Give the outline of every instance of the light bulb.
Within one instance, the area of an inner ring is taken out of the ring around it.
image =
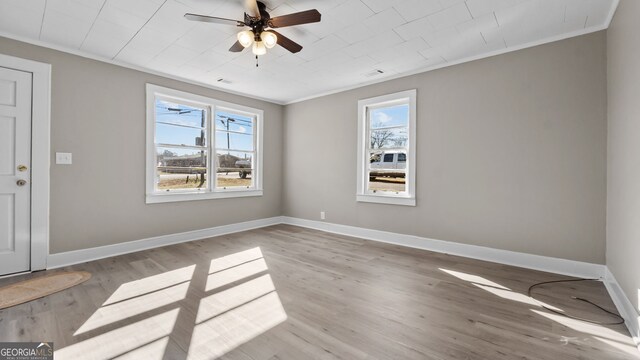
[[[260,37],[266,48],[273,48],[277,43],[277,38],[276,34],[273,33],[268,31],[263,31],[260,35]]]
[[[262,55],[266,54],[267,49],[262,41],[257,41],[253,43],[253,49],[252,47],[253,54],[258,55]]]
[[[254,40],[254,34],[252,31],[248,30],[243,30],[245,31],[242,31],[237,34],[237,38],[241,45],[246,48],[252,44]]]

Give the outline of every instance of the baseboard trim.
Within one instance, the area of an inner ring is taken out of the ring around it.
[[[204,229],[160,236],[143,239],[122,243],[92,248],[73,251],[51,254],[47,257],[47,269],[53,269],[86,262],[139,251],[186,242],[234,233],[280,224],[282,223],[281,217],[268,218],[220,226]]]
[[[605,276],[604,283],[619,313],[623,318],[628,329],[639,351],[640,349],[640,315],[624,292],[613,274],[608,267],[605,270]]]
[[[284,216],[281,221],[286,224],[320,230],[332,233],[351,236],[381,242],[470,258],[536,270],[584,278],[604,278],[605,272],[605,266],[603,265],[563,259],[516,252],[479,246],[432,239],[416,236],[388,232],[338,224],[303,219]]]
[[[160,236],[105,246],[53,254],[49,254],[47,261],[47,270],[105,258],[169,245],[192,241],[264,227],[280,224],[286,224],[308,228],[375,241],[459,256],[542,271],[577,277],[605,279],[605,266],[602,265],[523,253],[421,237],[345,225],[281,216],[226,225],[198,230]]]

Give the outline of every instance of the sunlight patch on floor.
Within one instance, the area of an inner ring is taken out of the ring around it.
[[[440,268],[438,269],[448,274],[458,278],[462,280],[477,284],[484,285],[506,290],[511,290],[504,286],[487,279],[479,276],[461,272]]]
[[[617,342],[617,343],[630,345],[631,342],[629,337],[619,332],[604,326],[590,323],[546,312],[530,309],[530,310],[538,315],[554,321],[571,329],[597,337]]]
[[[180,309],[177,308],[125,326],[116,329],[55,351],[55,356],[56,360],[69,359],[110,359],[150,344],[171,334],[179,313]]]
[[[563,310],[553,306],[532,298],[526,295],[511,291],[499,289],[490,286],[486,286],[474,283],[473,285],[484,290],[504,299],[515,301],[525,304],[533,306],[540,307],[544,306],[548,308],[556,311],[563,312]]]
[[[442,271],[462,280],[470,282],[473,285],[479,288],[495,295],[501,298],[533,306],[540,307],[545,306],[556,311],[563,312],[563,310],[532,298],[526,295],[514,291],[500,284],[480,276],[475,275],[441,268],[438,269]]]
[[[210,264],[209,273],[213,273],[228,269],[251,261],[263,258],[263,255],[260,248],[256,247],[251,249],[239,252],[226,256],[211,260]]]
[[[618,342],[596,336],[593,336],[593,338],[606,344],[615,349],[628,355],[632,355],[636,358],[640,358],[640,354],[638,352],[638,348],[634,347],[636,346],[630,345],[622,344]]]
[[[214,359],[223,355],[287,320],[287,316],[276,292],[271,292],[250,302],[223,313],[222,314],[195,326],[188,353],[188,359]]]
[[[129,360],[152,359],[162,359],[165,353],[167,346],[169,342],[169,337],[165,337],[160,339],[136,349],[128,352],[123,355],[117,357],[114,359],[123,360]]]
[[[102,305],[107,305],[157,291],[161,289],[165,288],[185,282],[190,281],[193,275],[195,269],[195,265],[190,266],[170,271],[122,284]]]
[[[121,284],[111,296],[79,327],[74,336],[85,334],[91,331],[112,329],[119,322],[140,316],[147,317],[143,320],[116,328],[56,351],[56,359],[164,359],[181,310],[191,314],[196,310],[194,301],[199,301],[195,321],[190,324],[182,322],[175,330],[190,336],[190,346],[186,355],[191,359],[212,359],[223,355],[285,321],[287,317],[270,275],[265,273],[268,267],[260,249],[258,247],[211,260],[208,271],[206,267],[198,270],[198,275],[207,276],[205,290],[199,285],[194,289],[192,279],[196,270],[196,264]],[[172,304],[178,307],[173,310],[152,316],[146,313],[153,311],[161,311]],[[212,294],[212,290],[219,289],[236,282],[232,287]],[[188,293],[198,297],[184,302]]]
[[[260,277],[236,286],[232,288],[211,295],[202,299],[197,314],[196,323],[201,323],[232,309],[250,302],[271,292],[275,291],[275,287],[270,276],[267,274]]]
[[[189,282],[186,282],[154,292],[118,302],[111,305],[104,306],[95,311],[92,315],[74,334],[74,336],[96,329],[103,326],[121,321],[126,319],[170,304],[181,300],[185,298],[189,287]]]
[[[211,274],[207,278],[205,291],[210,291],[260,273],[268,270],[267,264],[263,258],[259,258],[259,259],[243,263],[239,265],[223,270],[218,271]]]

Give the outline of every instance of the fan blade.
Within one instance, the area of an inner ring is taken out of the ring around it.
[[[260,19],[261,16],[260,13],[257,1],[255,0],[244,0],[244,4],[245,12],[249,15],[255,18]]]
[[[246,26],[243,22],[237,20],[215,17],[195,14],[187,13],[183,16],[187,19],[193,21],[207,22],[212,23],[227,24],[225,25],[233,24],[237,26]]]
[[[239,41],[235,41],[237,42],[228,50],[231,52],[240,52],[244,50],[244,48]]]
[[[290,26],[317,22],[321,21],[321,14],[315,9],[305,11],[276,17],[270,19],[268,23],[269,27],[274,28],[278,28]]]
[[[303,47],[297,43],[283,35],[279,33],[274,30],[268,30],[276,34],[277,38],[277,43],[284,48],[292,53],[296,53],[302,50]]]

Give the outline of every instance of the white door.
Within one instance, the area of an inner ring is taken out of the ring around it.
[[[30,212],[31,134],[32,73],[24,72],[0,67],[0,275],[26,271],[30,270]]]

